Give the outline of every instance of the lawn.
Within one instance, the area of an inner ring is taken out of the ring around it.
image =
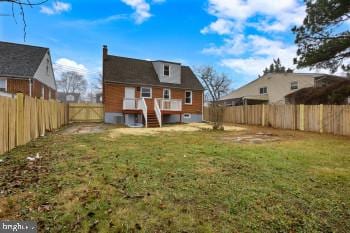
[[[215,132],[207,130],[195,132],[163,132],[151,135],[120,135],[112,138],[110,130],[92,134],[72,134],[54,133],[18,148],[0,157],[3,161],[0,165],[0,219],[32,219],[37,220],[40,232],[298,232],[350,232],[350,138],[297,132],[257,128],[249,128],[245,131],[235,132]],[[253,135],[259,131],[272,133],[279,140],[261,143],[237,142],[236,136]],[[27,156],[34,156],[38,153],[41,158],[31,162],[26,159]]]

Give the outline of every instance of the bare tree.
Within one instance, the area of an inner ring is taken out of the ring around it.
[[[67,93],[84,93],[87,88],[87,82],[83,75],[80,74],[74,71],[70,71],[62,73],[61,78],[61,79],[57,81],[58,87],[62,92]]]
[[[40,5],[45,3],[49,1],[47,0],[38,0],[34,1],[30,0],[0,0],[0,3],[7,3],[11,4],[12,13],[12,17],[13,17],[16,23],[17,23],[16,17],[15,14],[15,7],[18,7],[19,9],[19,13],[23,23],[23,27],[24,41],[26,38],[26,28],[27,26],[25,16],[25,7],[32,7]],[[4,14],[1,16],[11,16],[9,15],[4,15]]]
[[[211,119],[214,123],[213,129],[218,129],[223,130],[223,106],[219,102],[222,95],[228,93],[230,89],[230,81],[227,75],[223,73],[219,74],[212,66],[203,66],[196,69],[196,73],[201,82],[205,88],[205,95],[207,100],[211,102]]]

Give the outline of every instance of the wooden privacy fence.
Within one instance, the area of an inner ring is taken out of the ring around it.
[[[93,104],[85,103],[87,104],[81,103],[70,103],[69,106],[69,121],[72,122],[103,122],[104,118],[104,105],[102,104]]]
[[[223,118],[224,123],[231,123],[267,126],[275,128],[297,130],[325,133],[332,133],[338,135],[350,135],[350,105],[247,105],[243,106],[225,107]],[[211,121],[215,116],[211,107],[204,107],[204,120]]]
[[[51,100],[45,100],[33,98],[22,94],[17,94],[15,98],[4,97],[0,96],[0,155],[12,149],[17,146],[25,144],[34,139],[40,136],[44,136],[46,131],[51,131],[60,127],[68,123],[68,119],[67,114],[68,110],[67,105]]]

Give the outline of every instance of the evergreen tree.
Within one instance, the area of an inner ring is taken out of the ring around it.
[[[350,0],[304,0],[306,4],[306,9],[307,15],[302,26],[293,28],[292,30],[296,35],[295,43],[298,45],[297,56],[294,61],[298,68],[308,67],[313,68],[324,68],[329,69],[334,73],[341,65],[344,70],[350,70],[350,64],[344,62],[344,59],[350,58],[350,36],[349,25],[348,23],[350,19]]]
[[[270,68],[265,68],[263,72],[264,75],[268,73],[293,73],[293,70],[289,68],[287,70],[286,67],[282,65],[280,60],[279,58],[275,59],[277,60],[273,59],[273,63],[268,67]]]

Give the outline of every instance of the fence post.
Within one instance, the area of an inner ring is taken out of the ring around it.
[[[303,131],[304,131],[305,127],[304,126],[304,104],[301,104],[300,107],[300,130]]]
[[[265,104],[263,104],[262,107],[262,126],[265,126]]]
[[[320,133],[323,133],[324,129],[323,128],[323,108],[324,110],[323,106],[324,107],[322,103],[320,106],[320,111],[319,115],[320,119],[319,118],[320,126]]]
[[[24,94],[22,93],[17,93],[16,96],[16,145],[21,145],[23,144],[24,136]]]

